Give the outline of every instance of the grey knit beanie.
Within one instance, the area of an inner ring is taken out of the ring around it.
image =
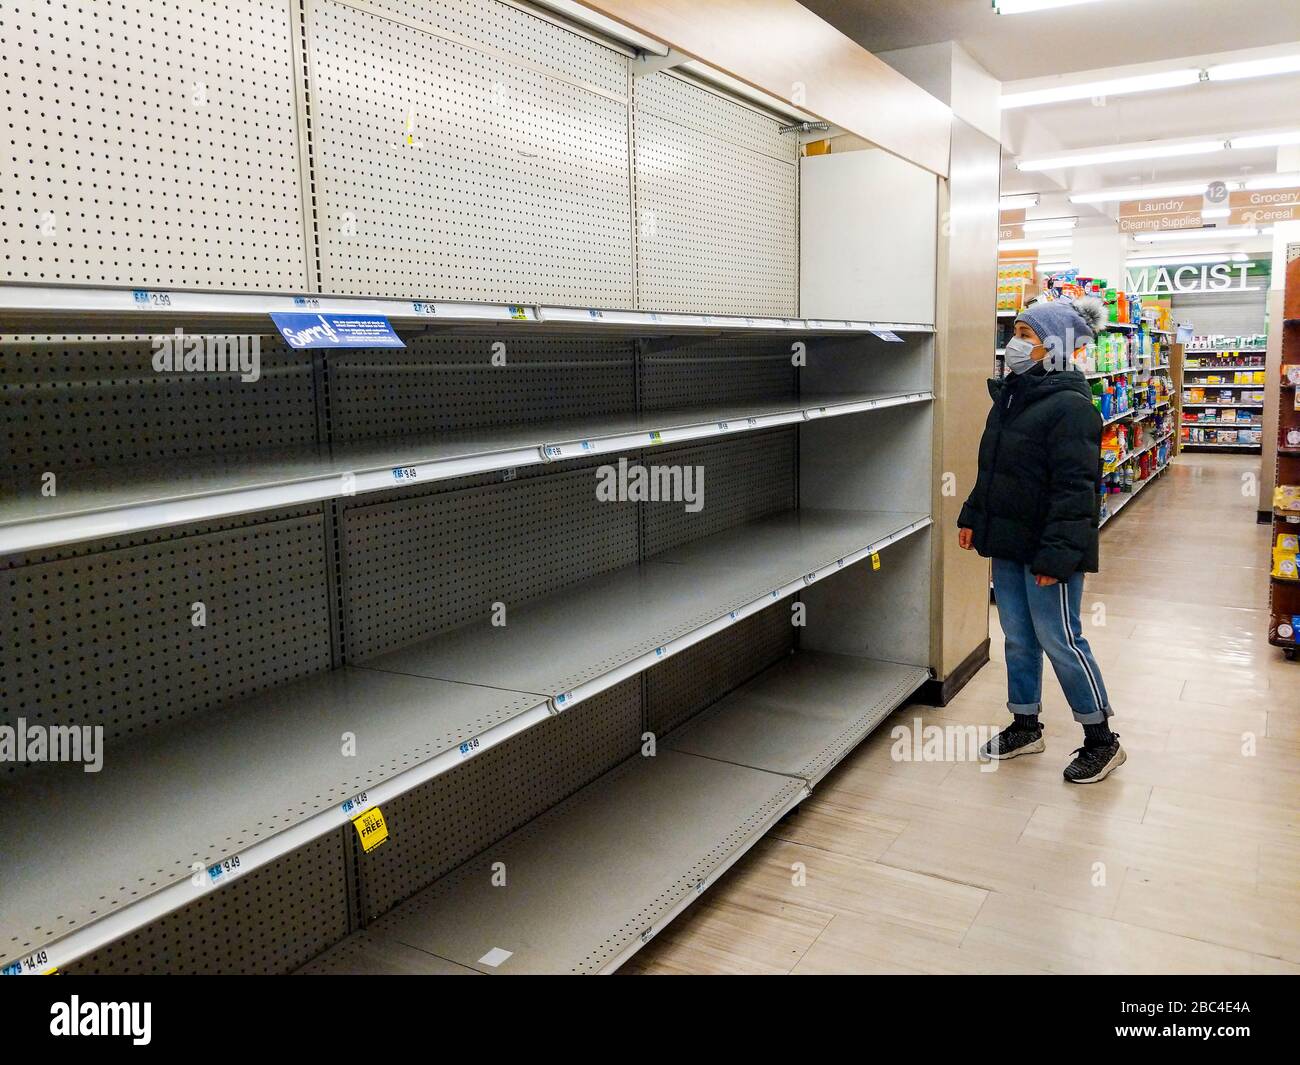
[[[1075,300],[1065,298],[1053,300],[1039,299],[1027,306],[1017,316],[1016,321],[1025,323],[1031,328],[1048,351],[1048,369],[1069,366],[1069,361],[1078,347],[1092,340],[1105,322],[1105,307],[1101,300],[1092,295]],[[1060,365],[1052,365],[1058,361],[1053,356],[1060,356]]]

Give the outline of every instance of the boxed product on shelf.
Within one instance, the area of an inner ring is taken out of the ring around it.
[[[1273,503],[1275,510],[1300,513],[1300,485],[1283,484],[1275,486]]]
[[[1300,616],[1291,616],[1289,617],[1275,617],[1271,619],[1270,632],[1270,642],[1297,643],[1297,632],[1300,632]]]

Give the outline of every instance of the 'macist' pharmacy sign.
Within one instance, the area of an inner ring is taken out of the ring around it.
[[[1250,263],[1221,262],[1196,266],[1188,265],[1175,267],[1153,266],[1126,269],[1126,291],[1141,295],[1166,295],[1184,293],[1204,293],[1246,289]]]

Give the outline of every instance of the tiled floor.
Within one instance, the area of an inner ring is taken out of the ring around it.
[[[1088,579],[1084,627],[1101,665],[1130,761],[1103,784],[1065,785],[1060,772],[1082,738],[1053,679],[1045,694],[1047,753],[1013,760],[988,773],[971,761],[898,762],[891,758],[890,728],[924,713],[927,724],[1004,724],[1005,676],[995,615],[993,659],[947,709],[901,709],[697,904],[636,956],[624,971],[713,973],[954,972],[1300,972],[1300,662],[1288,663],[1266,641],[1268,527],[1255,524],[1255,498],[1243,481],[1259,460],[1227,455],[1186,454],[1106,528],[1102,536],[1102,572]]]

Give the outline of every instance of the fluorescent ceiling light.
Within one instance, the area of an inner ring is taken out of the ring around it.
[[[998,106],[1004,110],[1054,103],[1110,96],[1114,96],[1182,87],[1198,83],[1200,79],[1200,70],[1186,68],[1157,73],[1031,90],[1001,95]]]
[[[1263,76],[1273,76],[1300,72],[1300,53],[1270,58],[1213,65],[1205,70],[1209,81],[1224,81]]]
[[[1069,250],[1072,245],[1072,241],[1053,238],[1044,240],[1025,239],[1000,241],[997,248],[1001,251],[1030,250],[1059,252]]]
[[[999,210],[1004,211],[1036,207],[1040,201],[1040,194],[1024,194],[1022,195],[1011,195],[1001,197],[999,201]]]
[[[1083,204],[1113,202],[1151,198],[1203,195],[1210,182],[1200,182],[1120,188],[1073,194],[1068,197],[1071,203]]]
[[[1097,2],[1097,0],[993,0],[993,6],[997,14],[1011,15],[1078,5],[1088,3]]]
[[[1262,235],[1262,231],[1255,227],[1244,226],[1238,227],[1210,228],[1168,231],[1136,234],[1133,238],[1139,243],[1150,243],[1154,241],[1186,240],[1216,238],[1238,239],[1254,237]]]
[[[1300,131],[1286,131],[1286,132],[1251,135],[1231,138],[1228,143],[1229,147],[1235,150],[1245,150],[1254,148],[1282,146],[1300,144]]]
[[[1020,171],[1038,171],[1153,159],[1215,153],[1224,150],[1229,142],[1218,140],[1206,140],[1169,144],[1152,144],[1125,148],[1089,150],[1054,156],[1020,161],[1016,165]]]
[[[1300,53],[1263,59],[1212,65],[1206,68],[1180,68],[1160,72],[1009,93],[1000,97],[1000,109],[1010,109],[1101,97],[1122,95],[1184,87],[1204,82],[1230,81],[1258,77],[1300,73]]]
[[[1241,182],[1241,188],[1248,190],[1265,190],[1300,186],[1300,173],[1281,173],[1272,175],[1264,175],[1259,177],[1251,178]]]
[[[1026,233],[1033,232],[1074,229],[1078,222],[1078,216],[1069,216],[1053,218],[1029,219],[1020,224]]]
[[[1140,267],[1165,264],[1183,264],[1188,265],[1211,264],[1225,262],[1254,265],[1246,254],[1241,252],[1232,252],[1179,254],[1175,250],[1164,254],[1136,257],[1126,260],[1126,267]]]

